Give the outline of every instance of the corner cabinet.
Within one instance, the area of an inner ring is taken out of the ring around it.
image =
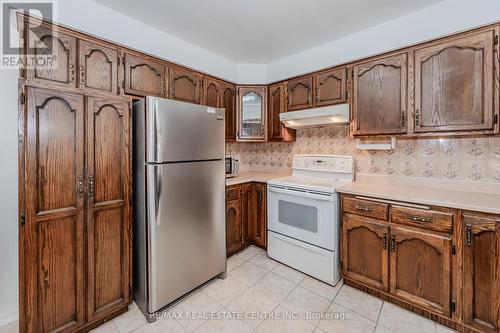
[[[267,141],[267,86],[239,86],[237,89],[237,141]]]
[[[292,129],[286,128],[280,120],[279,114],[283,112],[287,112],[287,97],[286,93],[287,89],[287,82],[274,84],[269,86],[268,91],[268,141],[282,141],[284,142],[295,141],[296,137],[296,131]]]
[[[221,100],[219,106],[225,109],[225,134],[226,142],[232,142],[236,141],[236,86],[232,84],[226,83],[222,83],[220,91],[221,91],[220,96]]]

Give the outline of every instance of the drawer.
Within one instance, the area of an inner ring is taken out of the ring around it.
[[[378,219],[387,220],[388,218],[388,204],[375,202],[348,197],[343,197],[343,211],[358,215],[370,217]]]
[[[226,187],[226,202],[237,200],[240,198],[240,186],[238,185],[234,185],[236,186],[232,186]]]
[[[451,233],[452,231],[453,217],[453,213],[446,211],[441,211],[429,209],[422,209],[398,206],[392,206],[391,219],[392,222],[429,229],[442,232]]]

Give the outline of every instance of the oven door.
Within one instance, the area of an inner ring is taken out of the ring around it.
[[[338,205],[338,194],[315,192],[291,188],[285,188],[268,186],[268,229],[272,231],[328,250],[335,251],[336,247],[335,240],[337,236],[339,226]]]

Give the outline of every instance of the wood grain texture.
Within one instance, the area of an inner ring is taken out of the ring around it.
[[[315,91],[314,106],[317,107],[337,104],[345,102],[347,98],[346,91],[346,67],[327,70],[314,75],[314,81]]]
[[[268,91],[268,107],[267,111],[268,115],[268,140],[273,141],[291,142],[296,140],[296,130],[286,128],[280,120],[279,114],[283,112],[287,112],[287,99],[286,95],[287,91],[287,82],[282,82],[274,85],[270,85]]]
[[[124,68],[125,72],[124,79],[124,87],[125,93],[140,96],[145,96],[149,95],[163,97],[165,94],[165,85],[166,87],[165,75],[166,69],[163,63],[127,53],[124,54]]]
[[[314,79],[312,75],[308,75],[300,78],[292,79],[288,81],[288,111],[304,109],[313,107],[313,99],[314,83]]]
[[[388,250],[389,225],[381,221],[369,218],[353,215],[345,212],[343,216],[341,253],[342,261],[342,270],[343,276],[383,290],[388,290],[389,286],[389,268],[388,261],[389,257]]]
[[[383,220],[387,220],[388,218],[389,205],[384,203],[380,203],[371,201],[358,199],[352,197],[344,196],[342,198],[343,211],[354,214],[370,217]]]
[[[241,185],[241,218],[242,240],[242,248],[246,247],[250,244],[251,236],[250,228],[252,221],[256,218],[255,214],[256,214],[253,203],[252,190],[252,183],[245,183]]]
[[[419,227],[442,232],[447,233],[452,233],[453,223],[453,214],[450,209],[434,210],[420,209],[393,205],[391,211],[391,222],[412,226]]]
[[[219,81],[207,77],[203,77],[203,99],[202,104],[207,106],[214,107],[221,107],[221,100],[222,102],[221,93],[221,85]]]
[[[93,91],[104,92],[112,94],[117,94],[118,90],[118,65],[119,61],[118,56],[118,51],[87,40],[78,40],[79,50],[79,87],[88,89]]]
[[[225,134],[226,142],[232,142],[236,141],[236,86],[232,84],[222,83],[221,86],[221,97],[220,106],[225,109]]]
[[[241,203],[239,199],[238,200],[234,200],[226,202],[226,251],[228,255],[229,255],[238,251],[242,248],[242,240],[241,217]]]
[[[252,202],[253,218],[249,222],[248,227],[249,233],[249,237],[252,243],[262,248],[267,248],[267,185],[264,183],[258,183],[254,182],[252,185]]]
[[[201,99],[201,87],[202,79],[200,75],[195,72],[185,68],[175,66],[170,68],[170,80],[169,78],[170,85],[169,98],[171,99],[198,104],[200,103]]]

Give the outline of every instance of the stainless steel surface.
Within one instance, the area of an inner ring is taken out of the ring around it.
[[[225,133],[224,110],[210,107],[152,97],[146,97],[146,161],[152,163],[220,159],[224,159],[225,141]]]
[[[216,276],[224,278],[226,269],[225,234],[225,146],[223,110],[185,103],[148,97],[134,103],[133,124],[134,206],[134,258],[134,300],[150,322],[156,320],[155,312],[170,305],[187,293]]]

